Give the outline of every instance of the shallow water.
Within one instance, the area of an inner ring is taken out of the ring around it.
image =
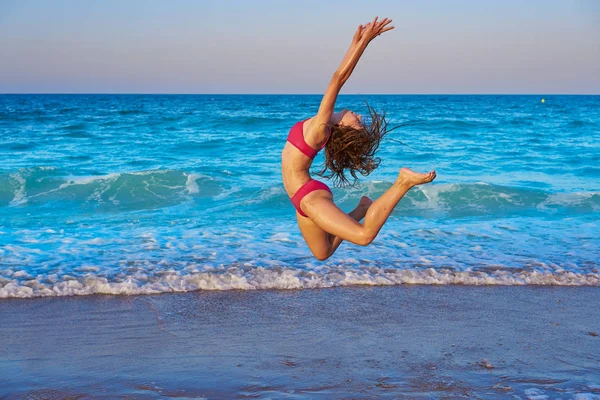
[[[391,124],[408,124],[390,134],[380,147],[381,167],[354,187],[334,188],[335,201],[346,211],[352,210],[362,195],[378,197],[390,186],[402,165],[424,172],[435,168],[439,176],[433,184],[416,188],[404,198],[374,243],[366,248],[345,243],[327,262],[319,262],[311,256],[297,229],[293,209],[283,190],[280,173],[280,153],[292,123],[315,114],[321,96],[257,96],[209,95],[187,96],[115,95],[1,95],[0,100],[0,297],[29,297],[101,293],[127,294],[216,289],[310,288],[362,284],[388,285],[403,284],[600,285],[600,96],[546,96],[543,104],[540,96],[364,96],[374,107],[386,110]],[[337,105],[364,112],[365,107],[361,96],[341,96]],[[314,164],[315,169],[323,162],[320,154]]]

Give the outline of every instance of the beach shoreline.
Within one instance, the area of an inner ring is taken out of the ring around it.
[[[600,293],[597,287],[531,286],[402,285],[387,287],[351,287],[307,290],[209,291],[143,296],[89,296],[0,300],[0,396],[9,399],[39,397],[113,398],[120,395],[136,398],[526,398],[600,399],[600,315],[597,311]]]

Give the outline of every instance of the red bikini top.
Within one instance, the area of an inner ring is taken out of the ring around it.
[[[312,159],[317,155],[319,151],[323,149],[326,145],[331,135],[331,129],[329,129],[329,135],[327,139],[324,143],[319,150],[317,150],[308,145],[305,140],[303,134],[303,127],[304,123],[307,119],[294,124],[289,133],[287,140],[289,142],[300,151],[308,157]]]

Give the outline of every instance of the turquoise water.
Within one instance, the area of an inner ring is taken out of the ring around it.
[[[408,123],[380,145],[381,167],[354,187],[334,188],[334,197],[342,209],[350,211],[364,194],[376,198],[388,188],[404,165],[423,172],[435,168],[439,176],[433,184],[415,188],[403,199],[374,243],[366,248],[346,243],[327,262],[314,260],[299,233],[291,205],[280,181],[280,153],[292,123],[315,114],[321,96],[243,95],[154,96],[150,95],[1,95],[0,100],[0,297],[27,297],[101,293],[129,294],[212,289],[279,289],[403,283],[527,285],[531,284],[600,285],[600,96],[546,96],[543,104],[540,96],[364,96],[373,107],[386,110],[391,124]],[[337,104],[364,114],[365,107],[361,96],[340,96]],[[323,162],[320,154],[315,161],[315,170]]]

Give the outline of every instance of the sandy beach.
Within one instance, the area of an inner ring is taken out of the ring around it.
[[[364,398],[600,399],[600,292],[597,287],[433,286],[408,285],[389,287],[361,287],[314,290],[197,292],[151,296],[90,296],[0,301],[0,395],[5,399],[36,398]]]

